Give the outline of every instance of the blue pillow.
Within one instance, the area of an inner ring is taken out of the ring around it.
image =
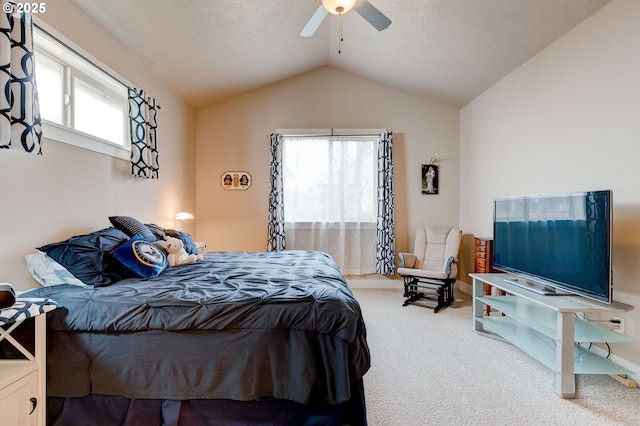
[[[36,248],[45,253],[70,272],[79,280],[88,285],[98,287],[107,286],[126,277],[128,272],[117,262],[112,257],[109,252],[130,238],[122,230],[110,227],[84,235],[74,236],[64,241],[49,244]]]
[[[114,258],[120,262],[132,275],[142,278],[152,278],[158,276],[168,265],[168,261],[166,255],[151,242],[147,241],[142,236],[136,235],[121,245],[111,252]]]
[[[156,240],[163,240],[166,234],[164,229],[158,225],[154,224],[144,224],[154,235],[156,238]]]

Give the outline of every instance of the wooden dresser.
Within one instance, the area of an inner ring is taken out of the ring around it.
[[[476,237],[474,245],[474,273],[487,273],[496,272],[493,268],[493,263],[492,239]],[[491,285],[484,283],[484,295],[491,295]],[[490,310],[490,306],[486,304],[486,315],[489,315]]]
[[[476,237],[474,247],[474,273],[489,273],[494,272],[492,265],[492,240],[487,238],[482,238]]]

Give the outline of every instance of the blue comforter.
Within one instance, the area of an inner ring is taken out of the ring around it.
[[[91,288],[64,285],[40,288],[29,292],[29,296],[47,296],[62,306],[49,314],[48,370],[50,395],[72,397],[93,393],[141,398],[189,399],[196,398],[221,398],[248,400],[269,396],[303,402],[314,400],[336,403],[348,400],[350,383],[363,377],[370,365],[365,327],[360,308],[333,259],[324,253],[307,251],[283,251],[254,253],[210,252],[198,263],[167,268],[160,276],[150,279],[125,279],[107,287]]]

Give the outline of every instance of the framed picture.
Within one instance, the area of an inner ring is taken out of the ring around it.
[[[432,164],[422,165],[421,182],[422,180],[422,194],[426,194],[429,195],[434,194],[438,194],[438,165]]]
[[[251,185],[251,177],[249,173],[244,171],[227,171],[222,174],[221,178],[221,182],[222,186],[226,189],[233,190],[244,190],[248,189]]]

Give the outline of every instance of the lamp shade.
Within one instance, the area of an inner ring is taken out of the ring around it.
[[[330,13],[335,14],[343,14],[349,12],[354,6],[357,0],[321,0],[324,6]]]
[[[176,214],[174,218],[176,220],[183,220],[194,219],[194,215],[190,213],[186,212],[180,212]]]

